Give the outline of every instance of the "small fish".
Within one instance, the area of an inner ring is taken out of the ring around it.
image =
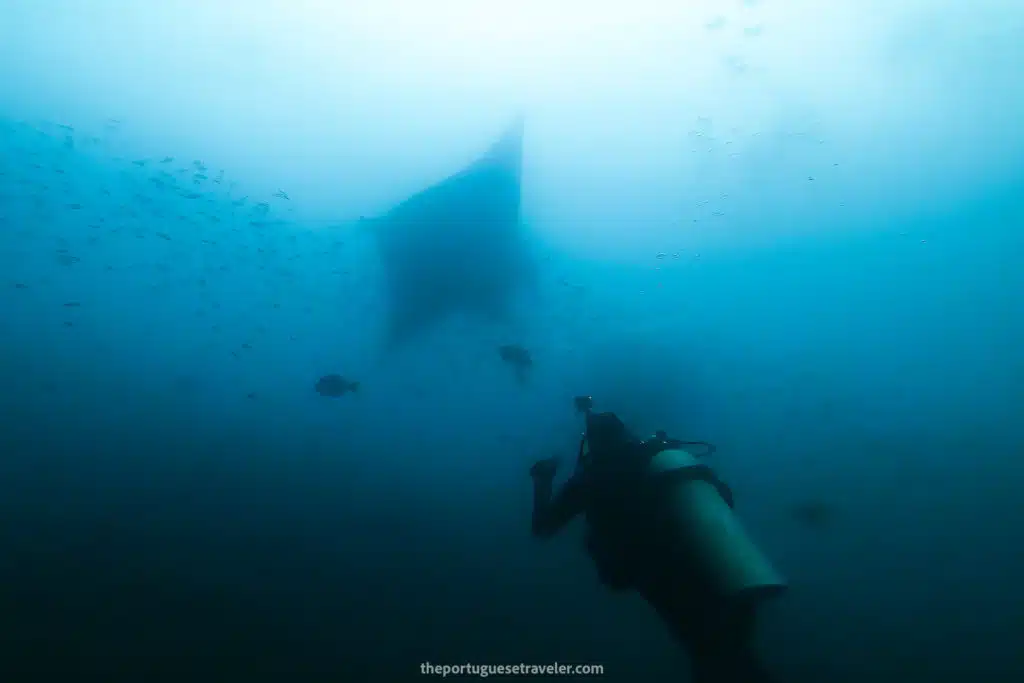
[[[282,190],[278,190],[277,192],[272,195],[273,197],[286,200],[290,200],[289,196]]]
[[[170,156],[165,156],[161,161],[160,163],[164,164],[171,163],[174,161],[174,157]]]
[[[804,526],[810,528],[824,528],[833,522],[835,514],[834,509],[827,503],[821,500],[817,500],[811,499],[794,504],[790,509],[790,514],[792,518]]]
[[[507,344],[498,347],[498,351],[500,359],[513,367],[517,380],[521,383],[525,382],[533,366],[532,354],[523,346],[516,344]]]
[[[314,388],[319,395],[330,398],[337,398],[343,396],[348,393],[353,393],[358,391],[360,387],[360,382],[356,381],[351,381],[337,374],[329,374],[320,378],[316,383]]]
[[[516,366],[531,367],[533,363],[531,353],[524,347],[517,344],[507,344],[499,347],[498,352],[501,359],[506,362]]]

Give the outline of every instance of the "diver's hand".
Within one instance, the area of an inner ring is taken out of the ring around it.
[[[558,458],[553,457],[544,459],[535,462],[530,469],[530,476],[535,482],[550,481],[554,479],[558,466]]]

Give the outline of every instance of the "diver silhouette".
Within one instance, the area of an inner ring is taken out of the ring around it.
[[[690,656],[693,683],[767,683],[773,680],[757,656],[754,645],[756,613],[762,602],[785,591],[785,582],[749,538],[734,514],[731,491],[701,459],[715,450],[709,443],[676,441],[660,431],[648,441],[635,438],[616,414],[593,412],[590,397],[576,397],[576,408],[586,416],[586,429],[581,440],[574,473],[555,494],[554,479],[559,465],[556,457],[537,461],[530,469],[534,492],[532,531],[537,538],[552,537],[580,513],[586,520],[586,546],[603,584],[613,591],[635,591],[648,602]],[[696,445],[705,450],[698,456],[691,452]]]

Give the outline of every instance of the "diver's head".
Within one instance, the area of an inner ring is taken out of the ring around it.
[[[599,458],[603,456],[618,453],[632,445],[635,441],[626,426],[618,416],[611,412],[599,413],[589,412],[587,416],[586,425],[586,439],[591,456]]]

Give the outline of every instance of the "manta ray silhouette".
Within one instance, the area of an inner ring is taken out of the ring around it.
[[[453,175],[407,199],[379,218],[370,219],[374,239],[381,259],[388,307],[386,341],[388,347],[400,346],[457,313],[491,321],[508,320],[516,295],[530,280],[533,268],[529,245],[520,223],[523,120],[519,117],[481,158]]]

